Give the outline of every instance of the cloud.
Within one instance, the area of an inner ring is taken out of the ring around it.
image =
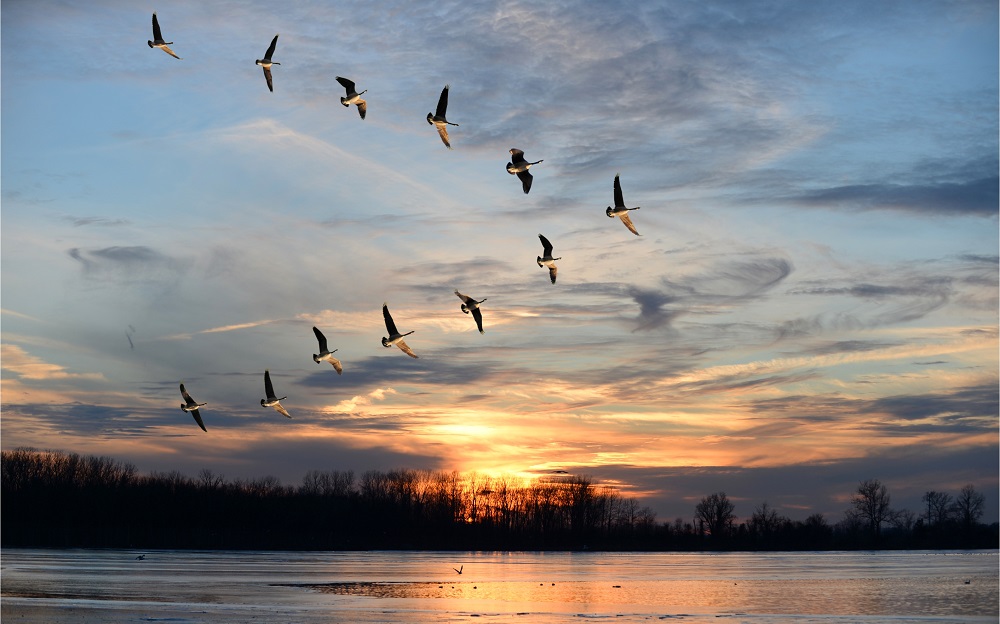
[[[848,185],[817,190],[792,198],[796,201],[807,205],[833,207],[843,207],[862,210],[891,209],[931,215],[966,215],[992,217],[998,214],[1000,177],[994,176],[957,183],[947,182],[932,184],[909,184],[875,183],[859,185]]]
[[[0,365],[3,369],[11,372],[23,379],[40,381],[49,380],[82,379],[99,380],[105,378],[99,373],[70,373],[61,365],[48,363],[41,359],[28,353],[16,345],[4,343],[0,345]]]

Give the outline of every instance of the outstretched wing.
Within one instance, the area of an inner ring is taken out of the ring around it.
[[[442,118],[446,117],[446,112],[448,104],[448,98],[450,85],[445,85],[440,95],[436,110],[436,116]]]
[[[557,267],[554,265],[549,268],[549,275],[550,279],[553,284],[556,282],[557,271]]]
[[[283,415],[288,418],[292,418],[289,413],[280,403],[276,402],[273,407],[277,412]]]
[[[622,193],[618,174],[616,174],[614,182],[614,197],[615,207],[624,207],[623,195]]]
[[[274,392],[272,384],[269,373],[269,370],[265,370],[264,378],[265,388],[265,393],[268,400],[276,396]]]
[[[367,105],[366,100],[358,99],[357,105],[358,111],[362,120],[364,120],[366,116]]]
[[[413,358],[419,358],[404,341],[400,339],[396,344],[402,351],[408,355]]]
[[[622,212],[619,216],[621,220],[628,229],[635,235],[640,236],[633,224],[627,212]]]
[[[152,15],[152,21],[153,37],[154,43],[158,42],[163,41],[163,39],[157,17],[155,11]]]
[[[395,325],[393,320],[389,312],[386,304],[384,304],[382,310],[385,323],[387,331],[390,337],[398,335],[398,332]]]
[[[551,256],[553,250],[553,246],[548,240],[548,239],[541,234],[538,234],[539,238],[543,246],[543,257],[547,256]]]
[[[532,185],[533,177],[527,170],[516,173],[522,184],[523,191],[526,195],[530,190]]]
[[[190,404],[194,402],[190,394],[187,392],[183,383],[180,383],[180,391],[182,395],[186,402],[186,403]]]
[[[454,292],[463,302],[468,303],[471,299],[471,297],[469,297],[461,293],[456,289]]]
[[[199,409],[195,409],[190,412],[196,422],[200,427],[203,431],[207,432],[206,428],[201,417]]]
[[[273,92],[273,88],[272,75],[269,67],[263,66],[263,71],[269,91]]]
[[[355,91],[355,83],[348,79],[343,77],[337,76],[336,79],[346,90],[346,94],[349,95]]]
[[[320,353],[324,353],[328,350],[327,341],[325,337],[318,328],[314,326],[313,329],[315,335],[317,339]]]
[[[509,150],[512,158],[512,163],[516,164],[525,162],[524,153],[522,150],[516,148],[512,148]]]
[[[342,374],[343,368],[341,362],[335,358],[331,357],[329,361],[334,368],[338,374]]]
[[[483,319],[481,310],[477,307],[472,310],[472,315],[476,322],[478,329],[481,334],[484,333],[483,324]]]
[[[175,58],[180,59],[182,58],[178,56],[178,55],[171,50],[167,45],[163,45],[159,46],[162,50]]]
[[[276,34],[270,44],[264,57],[267,60],[271,60],[272,56],[274,53],[276,45],[278,38],[279,34]]]
[[[451,147],[448,135],[447,128],[444,124],[435,124],[440,137],[443,143],[451,150]]]

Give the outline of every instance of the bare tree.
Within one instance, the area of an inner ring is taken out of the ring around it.
[[[941,525],[948,520],[949,515],[952,504],[952,497],[947,493],[932,491],[928,491],[923,495],[922,500],[927,504],[927,522],[929,526]]]
[[[968,530],[972,528],[983,514],[983,509],[985,502],[985,498],[983,494],[977,492],[971,484],[964,486],[955,500],[953,508],[957,516],[963,527]]]
[[[696,507],[695,518],[713,537],[723,537],[728,534],[735,520],[734,509],[734,504],[729,500],[724,492],[718,492],[703,498]]]
[[[890,520],[892,516],[892,512],[890,508],[890,496],[887,488],[876,479],[870,479],[860,483],[857,490],[851,501],[853,507],[863,521],[867,523],[869,529],[875,538],[880,537],[882,524]]]

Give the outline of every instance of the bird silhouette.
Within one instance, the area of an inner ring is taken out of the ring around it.
[[[614,207],[608,206],[605,212],[609,218],[619,217],[626,227],[635,235],[640,236],[630,218],[628,212],[632,210],[637,210],[641,207],[627,208],[624,203],[619,177],[617,173],[614,180]]]
[[[447,130],[447,125],[459,126],[459,124],[450,122],[446,119],[446,115],[450,85],[445,85],[439,98],[435,113],[428,113],[426,118],[428,123],[436,126],[439,135],[446,147],[451,148]]]
[[[512,175],[517,175],[521,182],[524,193],[527,194],[530,190],[532,185],[533,177],[528,170],[532,166],[543,162],[543,160],[533,162],[529,162],[525,160],[523,151],[512,147],[509,151],[511,155],[511,162],[507,163],[506,168],[507,172]]]
[[[162,36],[156,13],[153,11],[152,18],[153,40],[147,42],[150,48],[158,48],[162,50],[177,59],[182,59],[178,55],[171,50],[168,46],[173,44],[173,42],[165,42]]]
[[[319,354],[313,354],[313,358],[314,362],[319,363],[323,361],[328,361],[334,368],[338,374],[342,374],[343,370],[341,362],[332,355],[338,350],[329,351],[326,338],[318,328],[314,326],[313,331],[318,341]]]
[[[456,289],[454,292],[463,302],[461,306],[462,312],[467,314],[471,313],[476,322],[478,329],[481,334],[484,333],[482,314],[479,305],[487,300],[485,297],[483,300],[477,301],[473,298],[461,293]]]
[[[552,257],[553,246],[546,237],[540,234],[538,236],[543,246],[543,256],[538,256],[536,260],[539,267],[545,266],[548,267],[550,279],[553,284],[556,282],[557,268],[554,262],[561,259],[561,257]]]
[[[359,114],[362,120],[365,120],[367,105],[366,100],[360,98],[360,95],[366,93],[367,89],[359,93],[356,92],[356,87],[354,82],[346,78],[338,76],[336,79],[346,90],[346,97],[340,97],[342,105],[349,108],[352,103],[357,105]]]
[[[402,338],[415,332],[411,331],[404,334],[399,333],[385,303],[382,310],[385,323],[389,337],[382,337],[382,345],[388,349],[394,344],[400,348],[405,353],[413,358],[419,358],[404,341]]]
[[[180,406],[182,410],[191,413],[195,421],[203,431],[208,432],[201,417],[199,410],[201,406],[207,405],[207,403],[197,403],[186,390],[184,384],[180,382],[180,391],[185,401],[185,403]]]
[[[273,86],[271,70],[271,65],[280,65],[280,63],[272,61],[272,57],[275,51],[276,44],[278,39],[279,34],[276,34],[272,40],[267,50],[263,59],[256,59],[255,64],[262,67],[263,71],[269,91],[273,92]]]
[[[280,403],[280,400],[285,400],[287,396],[278,398],[276,397],[269,374],[269,370],[265,370],[264,378],[266,399],[261,399],[260,403],[262,407],[271,407],[281,414],[288,418],[292,418],[289,413]]]

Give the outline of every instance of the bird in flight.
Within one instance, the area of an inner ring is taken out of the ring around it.
[[[529,192],[533,181],[533,177],[528,170],[532,166],[540,163],[544,161],[529,162],[525,160],[523,151],[513,147],[509,151],[511,155],[511,162],[507,163],[506,168],[507,172],[512,175],[516,175],[522,183],[522,187],[525,194]]]
[[[608,206],[605,212],[609,218],[619,217],[626,227],[635,235],[639,235],[630,218],[628,212],[632,210],[637,210],[641,207],[629,208],[625,206],[619,178],[619,174],[616,174],[614,182],[614,207]]]
[[[556,260],[560,260],[562,257],[552,257],[553,246],[546,237],[539,233],[539,238],[543,247],[543,256],[538,256],[536,260],[539,267],[545,266],[548,267],[550,279],[553,284],[556,282],[557,268],[554,262]]]
[[[186,403],[180,405],[183,411],[191,413],[195,421],[203,431],[208,432],[201,417],[199,410],[201,406],[207,405],[207,403],[197,403],[186,390],[184,384],[180,382],[180,391]]]
[[[332,355],[338,350],[329,351],[326,338],[318,328],[314,326],[313,331],[318,341],[319,354],[313,354],[313,358],[314,362],[319,363],[323,361],[328,361],[334,368],[338,374],[342,374],[343,369],[340,361]]]
[[[426,118],[428,123],[436,126],[438,132],[445,146],[451,149],[447,129],[448,125],[458,126],[459,124],[450,122],[446,119],[446,115],[450,85],[445,85],[440,96],[435,113],[428,113]]]
[[[264,378],[266,399],[261,399],[260,403],[262,407],[271,407],[281,414],[290,419],[291,417],[287,410],[280,404],[280,400],[286,399],[288,397],[283,397],[277,398],[275,395],[269,373],[269,370],[265,370]]]
[[[367,89],[359,93],[356,92],[356,87],[354,82],[346,78],[338,76],[336,79],[346,90],[346,97],[341,97],[340,100],[343,106],[349,108],[351,104],[356,104],[362,121],[365,119],[367,106],[366,101],[359,96],[366,93]]]
[[[481,334],[484,333],[482,315],[479,305],[487,300],[484,298],[483,300],[477,301],[473,298],[461,293],[456,289],[454,292],[463,302],[461,306],[462,312],[467,314],[471,313],[476,322],[478,329]]]
[[[162,36],[155,11],[152,15],[153,40],[147,42],[150,48],[158,48],[162,50],[177,59],[182,59],[178,55],[171,50],[168,46],[173,44],[173,42],[165,42]]]
[[[411,331],[404,334],[399,333],[385,303],[384,302],[382,312],[389,337],[382,337],[382,345],[388,349],[394,344],[400,348],[405,353],[413,358],[418,358],[402,338],[415,332]]]
[[[273,86],[271,70],[271,65],[280,65],[280,63],[272,61],[272,57],[274,53],[279,34],[276,34],[272,40],[267,50],[263,59],[256,59],[255,64],[262,67],[263,71],[269,91],[273,92]]]
[[[454,568],[453,569],[457,574],[461,575],[463,572],[464,568],[464,564],[459,567],[458,569]]]

